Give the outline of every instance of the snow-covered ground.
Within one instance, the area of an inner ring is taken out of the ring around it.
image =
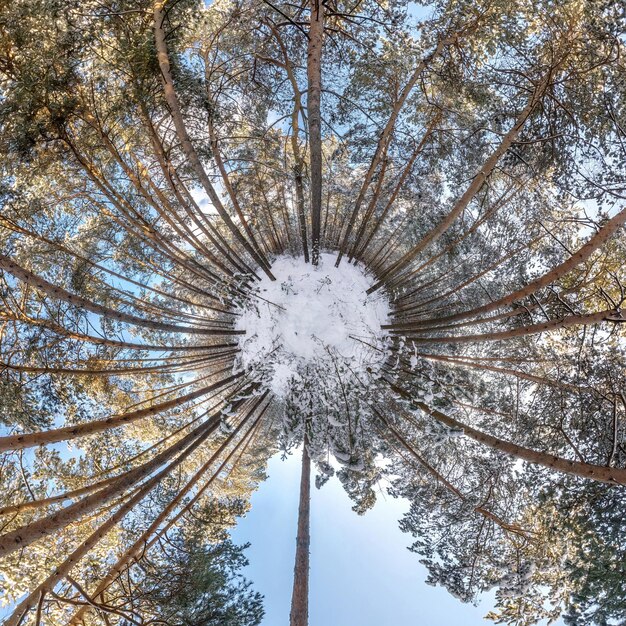
[[[359,267],[343,262],[338,269],[334,266],[336,255],[322,253],[317,267],[305,263],[302,258],[283,256],[273,261],[272,270],[277,280],[272,282],[266,277],[259,283],[255,298],[249,300],[237,324],[237,328],[247,331],[241,342],[241,365],[246,368],[254,368],[265,372],[272,391],[281,398],[288,393],[290,380],[310,366],[317,370],[333,372],[336,368],[348,368],[356,374],[364,373],[384,359],[384,353],[369,347],[362,342],[380,347],[384,334],[380,327],[387,321],[389,309],[388,301],[383,293],[377,292],[370,296],[365,293],[374,282],[372,277]]]

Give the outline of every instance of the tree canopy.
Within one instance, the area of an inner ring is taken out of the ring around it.
[[[400,523],[432,582],[468,603],[494,588],[493,622],[521,626],[559,618],[572,626],[626,623],[626,404],[624,323],[626,319],[626,11],[614,0],[438,0],[424,5],[404,0],[212,0],[0,0],[0,600],[10,607],[5,626],[164,624],[168,626],[254,625],[263,619],[262,599],[241,575],[245,549],[231,544],[228,531],[247,510],[270,457],[302,448],[303,477],[298,545],[302,558],[308,555],[308,465],[319,488],[336,476],[361,515],[374,505],[379,484],[411,505]],[[306,564],[296,565],[292,626],[306,624]]]

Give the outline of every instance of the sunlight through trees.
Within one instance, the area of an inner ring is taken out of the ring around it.
[[[560,617],[571,626],[624,624],[626,619],[626,409],[624,325],[626,293],[626,12],[613,0],[438,0],[423,6],[404,0],[262,0],[14,0],[0,5],[0,600],[7,608],[5,626],[84,625],[244,626],[262,622],[262,598],[242,575],[246,548],[233,545],[228,531],[245,512],[272,455],[298,453],[302,460],[291,626],[308,624],[310,486],[338,479],[360,515],[374,505],[379,484],[411,504],[400,523],[431,582],[467,603],[495,588],[494,622],[522,626]]]

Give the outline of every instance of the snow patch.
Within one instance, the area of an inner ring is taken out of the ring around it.
[[[277,281],[270,281],[266,276],[258,283],[255,296],[249,299],[242,308],[236,327],[247,332],[241,342],[240,366],[263,371],[272,391],[279,397],[287,396],[292,378],[302,376],[307,369],[323,370],[328,374],[348,369],[356,375],[376,371],[385,358],[384,333],[380,326],[388,321],[389,306],[387,298],[380,291],[368,296],[366,291],[375,281],[360,267],[343,262],[337,269],[334,265],[336,257],[332,254],[322,253],[317,267],[305,263],[303,259],[283,255],[274,261],[271,269]]]

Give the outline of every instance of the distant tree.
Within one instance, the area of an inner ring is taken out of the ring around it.
[[[126,588],[129,597],[122,604],[131,607],[130,612],[141,616],[145,620],[176,626],[252,626],[260,624],[263,617],[262,597],[249,589],[249,584],[238,571],[248,563],[243,554],[244,547],[240,548],[227,541],[206,547],[200,542],[175,536],[160,546],[158,553],[145,556],[132,570]],[[125,621],[122,617],[122,624],[133,624],[134,620]]]

